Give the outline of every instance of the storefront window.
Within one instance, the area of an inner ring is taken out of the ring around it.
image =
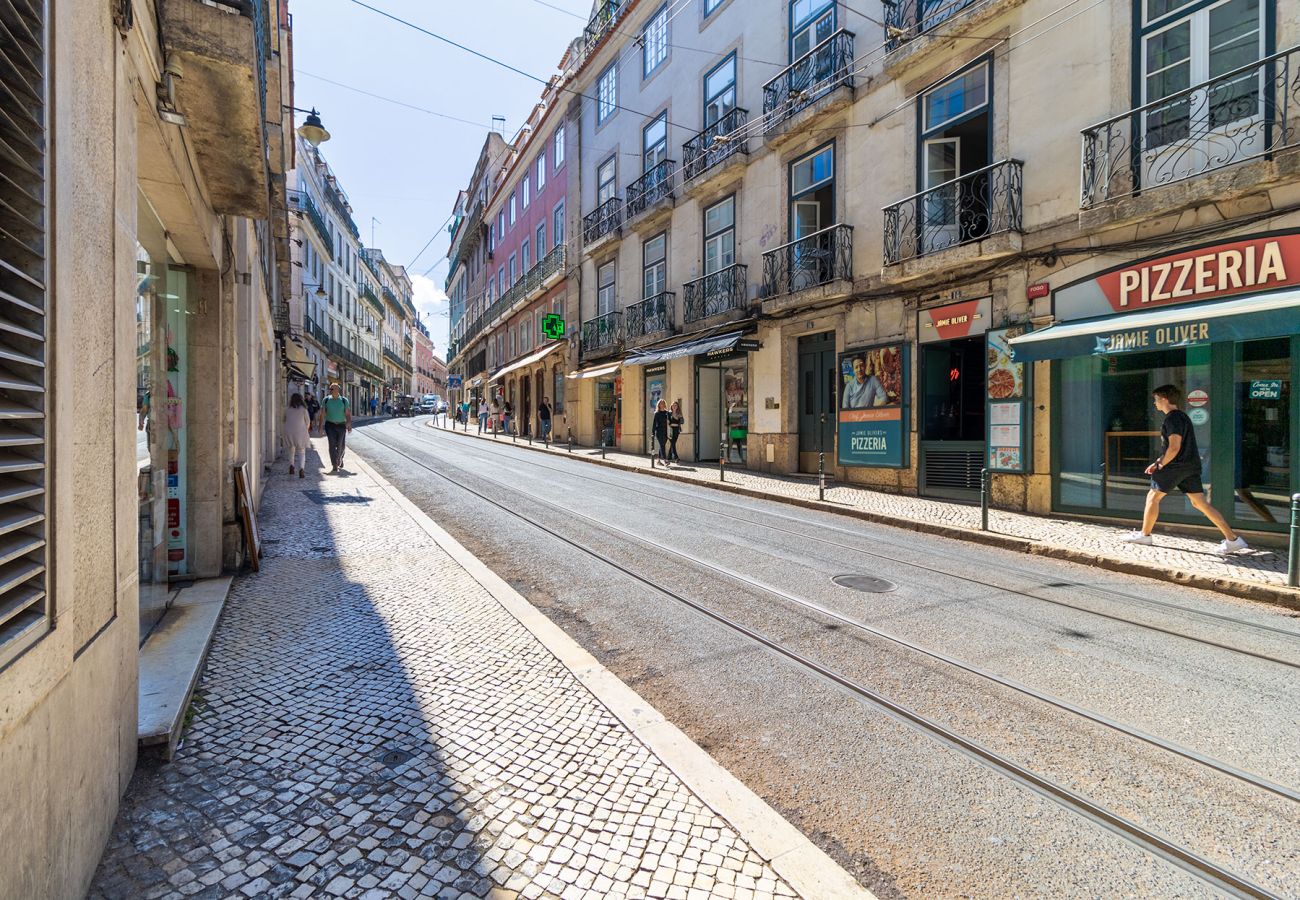
[[[178,576],[188,574],[187,489],[187,416],[188,324],[190,300],[189,277],[184,270],[168,269],[166,277],[166,322],[165,437],[167,502],[166,507],[167,555],[169,575]]]
[[[616,447],[621,436],[620,431],[621,379],[614,377],[598,378],[596,385],[596,400],[597,428],[601,445],[607,447]]]
[[[137,244],[136,349],[136,450],[138,506],[138,568],[140,623],[142,636],[156,623],[166,608],[167,554],[164,523],[166,519],[166,470],[163,440],[166,417],[165,390],[160,391],[165,358],[159,335],[158,275],[152,258],[143,245]]]
[[[697,409],[698,433],[697,458],[703,461],[717,460],[724,452],[728,463],[743,465],[747,463],[748,441],[748,361],[744,356],[725,361],[701,363],[697,370]]]
[[[1187,400],[1181,405],[1194,424],[1207,493],[1211,492],[1210,424],[1211,346],[1201,345],[1157,352],[1069,358],[1059,362],[1059,424],[1056,443],[1060,471],[1058,504],[1062,507],[1111,512],[1141,513],[1150,481],[1144,470],[1160,453],[1160,432],[1163,416],[1153,406],[1151,391],[1164,384],[1174,384]],[[1197,515],[1183,494],[1177,492],[1165,499],[1161,515]]]
[[[1244,522],[1286,523],[1289,515],[1288,489],[1291,469],[1291,410],[1293,399],[1290,371],[1289,338],[1237,343],[1234,373],[1236,408],[1235,436],[1236,474],[1234,505],[1235,519]]]

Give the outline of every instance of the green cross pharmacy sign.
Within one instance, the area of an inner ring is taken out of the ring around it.
[[[560,340],[565,337],[566,325],[565,320],[559,315],[555,313],[550,313],[543,317],[541,325],[541,329],[544,336],[551,340]]]

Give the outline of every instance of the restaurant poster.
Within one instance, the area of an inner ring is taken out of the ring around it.
[[[1008,341],[1026,332],[1029,326],[1019,325],[987,332],[987,440],[988,454],[987,467],[992,471],[1017,473],[1026,471],[1029,453],[1030,420],[1029,399],[1029,366],[1022,362],[1014,362]]]
[[[907,402],[907,345],[899,343],[850,350],[840,354],[838,368],[837,459],[840,466],[883,467],[903,468],[909,465]]]

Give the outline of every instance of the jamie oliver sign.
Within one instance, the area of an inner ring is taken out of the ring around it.
[[[1300,232],[1257,236],[1221,244],[1204,246],[1115,268],[1094,277],[1057,290],[1054,296],[1054,313],[1058,322],[1131,312],[1300,285]]]
[[[919,320],[918,335],[920,343],[925,343],[977,336],[987,332],[991,318],[991,298],[964,301],[943,306],[922,309],[918,311]]]

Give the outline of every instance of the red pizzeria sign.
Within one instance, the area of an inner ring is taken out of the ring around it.
[[[1062,321],[1201,301],[1300,285],[1300,232],[1261,236],[1184,251],[1117,268],[1057,291],[1054,299],[1056,317]]]

